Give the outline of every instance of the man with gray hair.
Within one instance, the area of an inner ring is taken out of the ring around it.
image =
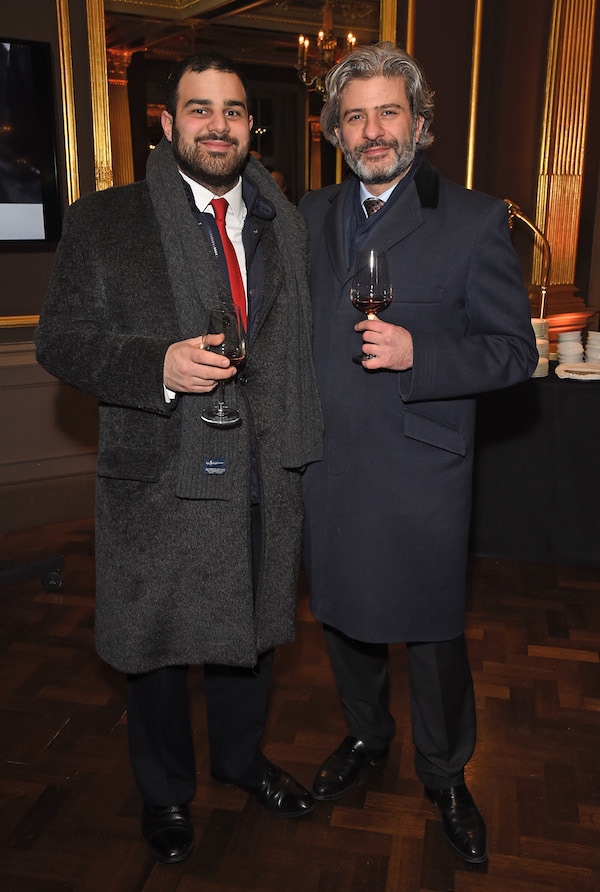
[[[467,862],[482,863],[488,854],[485,823],[465,783],[464,770],[475,747],[475,702],[464,634],[464,618],[476,394],[524,381],[534,371],[537,356],[520,266],[511,245],[506,203],[450,183],[424,158],[422,150],[431,143],[432,94],[414,58],[388,43],[354,50],[329,73],[321,119],[324,135],[343,152],[351,172],[344,182],[306,195],[299,206],[308,223],[311,242],[311,294],[314,321],[313,350],[325,422],[324,459],[308,467],[303,478],[306,511],[305,553],[314,616],[324,624],[326,640],[349,734],[318,770],[312,794],[320,800],[334,800],[356,784],[368,767],[386,758],[396,725],[389,709],[388,643],[407,642],[415,767],[429,800],[440,808],[445,836],[454,851]],[[356,256],[366,248],[387,255],[393,299],[380,318],[373,314],[360,321],[350,295]],[[360,333],[364,353],[353,363]]]

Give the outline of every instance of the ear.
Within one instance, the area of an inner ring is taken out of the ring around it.
[[[253,121],[253,117],[252,115],[248,115],[248,126],[250,131],[252,130],[254,122]]]
[[[421,114],[419,117],[418,115],[417,125],[415,133],[415,138],[417,143],[419,142],[424,123],[424,118]]]
[[[161,123],[164,134],[168,141],[172,143],[173,117],[164,109],[161,114]]]

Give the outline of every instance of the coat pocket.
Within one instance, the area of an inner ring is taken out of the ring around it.
[[[466,448],[464,436],[458,428],[436,418],[422,414],[411,409],[404,409],[404,432],[405,436],[459,455],[466,455]]]
[[[129,449],[122,447],[102,449],[98,454],[97,475],[103,477],[125,480],[132,480],[146,482],[156,482],[159,478],[162,465],[162,458],[160,454],[151,450],[143,450]]]

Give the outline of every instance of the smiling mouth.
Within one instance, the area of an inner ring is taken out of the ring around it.
[[[387,144],[375,144],[360,149],[359,151],[361,155],[374,156],[376,157],[386,153],[393,147]]]

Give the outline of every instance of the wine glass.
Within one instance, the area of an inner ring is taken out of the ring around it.
[[[371,249],[358,254],[350,291],[351,301],[356,308],[365,314],[368,319],[375,319],[380,312],[390,305],[392,298],[392,288],[390,280],[386,253]],[[363,353],[353,357],[354,362],[361,363],[366,359],[372,358],[371,354]]]
[[[222,343],[215,345],[206,345],[205,349],[227,357],[233,365],[240,365],[245,357],[245,332],[239,311],[236,307],[224,305],[209,311],[209,320],[208,333],[225,335]],[[240,423],[241,417],[238,411],[227,406],[225,402],[224,391],[224,381],[220,379],[218,391],[219,395],[218,400],[214,407],[205,409],[200,416],[207,424],[223,426],[232,426]]]

